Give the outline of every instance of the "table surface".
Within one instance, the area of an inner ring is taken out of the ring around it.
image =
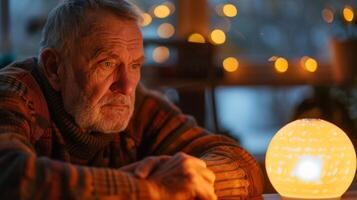
[[[342,196],[341,200],[357,200],[357,190],[353,190],[355,191],[350,191],[346,193]],[[279,200],[281,199],[279,195],[277,194],[265,194],[263,195],[264,199],[265,200]]]

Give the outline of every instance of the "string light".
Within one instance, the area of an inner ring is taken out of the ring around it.
[[[228,72],[233,72],[237,70],[239,66],[239,62],[236,58],[232,57],[227,57],[229,58],[224,59],[223,64],[223,68]]]
[[[344,18],[347,22],[352,22],[354,18],[354,13],[353,9],[349,6],[345,6],[343,10],[343,14]]]
[[[289,64],[287,60],[286,59],[282,57],[273,56],[268,60],[274,62],[274,66],[275,70],[279,73],[283,73],[287,71],[288,69]]]
[[[191,34],[188,38],[188,42],[197,43],[204,43],[206,42],[205,39],[201,34],[197,33],[195,33]]]
[[[284,58],[280,57],[275,61],[274,65],[277,72],[283,73],[287,71],[288,67],[288,61]]]
[[[147,13],[143,13],[142,16],[143,20],[141,24],[141,26],[145,27],[146,26],[150,25],[152,21],[152,19],[151,15]]]
[[[165,23],[161,24],[158,28],[157,32],[158,34],[161,38],[165,38],[165,39],[169,38],[173,36],[175,32],[175,29],[173,25],[169,23]]]
[[[334,20],[334,14],[332,10],[327,8],[325,8],[324,10],[323,8],[321,15],[322,13],[322,17],[324,20],[325,21],[328,23],[332,23]]]
[[[310,57],[306,56],[305,56],[301,58],[300,62],[304,69],[308,71],[309,72],[313,73],[313,72],[317,71],[318,66],[318,62],[314,59]]]
[[[223,14],[228,17],[235,17],[237,14],[237,9],[235,5],[231,4],[225,4],[223,7]]]
[[[157,5],[159,6],[155,7],[154,11],[154,15],[158,18],[164,18],[168,17],[171,13],[169,7],[167,5],[163,5],[163,4],[161,5]]]
[[[170,55],[170,53],[169,48],[168,48],[165,46],[158,46],[160,47],[156,47],[153,51],[153,60],[158,63],[163,63],[168,60],[168,59]]]
[[[216,45],[222,44],[224,43],[226,39],[226,35],[225,34],[222,30],[218,29],[216,29],[212,31],[211,34],[211,38],[214,44],[218,44]]]

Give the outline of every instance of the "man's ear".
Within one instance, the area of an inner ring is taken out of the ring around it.
[[[54,90],[59,91],[60,91],[60,69],[60,64],[59,59],[60,61],[59,55],[54,49],[50,48],[47,48],[42,51],[40,55],[42,70],[47,79]]]

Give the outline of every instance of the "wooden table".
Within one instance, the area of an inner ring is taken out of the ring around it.
[[[357,190],[353,190],[355,191],[350,191],[346,193],[342,196],[341,200],[357,200]],[[265,194],[263,195],[264,199],[265,200],[279,200],[282,198],[277,194]]]

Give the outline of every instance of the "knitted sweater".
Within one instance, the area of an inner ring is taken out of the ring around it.
[[[197,157],[205,161],[209,169],[216,174],[215,191],[219,199],[260,199],[263,186],[261,172],[254,158],[232,140],[226,137],[212,134],[197,126],[192,118],[182,114],[180,110],[157,93],[148,90],[141,86],[136,91],[135,111],[126,130],[117,134],[85,133],[78,127],[71,116],[65,112],[60,93],[53,90],[39,69],[35,58],[12,64],[0,71],[0,199],[105,199],[109,198],[124,199],[150,199],[147,180],[137,178],[130,173],[124,172],[119,168],[149,156],[162,155],[172,155],[178,152],[183,152]]]

